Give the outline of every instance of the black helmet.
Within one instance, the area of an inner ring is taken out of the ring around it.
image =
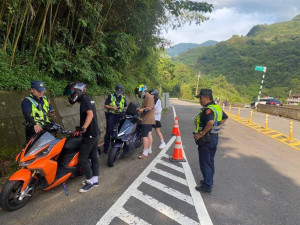
[[[63,95],[68,96],[66,95],[70,95],[69,99],[69,103],[72,104],[74,104],[79,101],[81,97],[82,97],[86,90],[86,84],[79,82],[73,82],[69,84],[68,84],[65,89]]]
[[[159,93],[157,89],[151,89],[149,93],[155,97],[153,98],[156,98],[157,99],[159,95]]]

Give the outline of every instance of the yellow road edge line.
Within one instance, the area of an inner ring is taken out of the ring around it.
[[[269,129],[265,132],[262,131],[265,131],[263,127],[265,126],[255,123],[251,123],[247,122],[248,124],[243,123],[244,118],[239,118],[238,120],[237,116],[231,114],[231,115],[227,116],[231,119],[235,121],[245,125],[246,126],[261,133],[266,135],[273,139],[278,141],[296,150],[300,151],[300,147],[295,147],[298,145],[300,145],[300,140],[294,139],[291,141],[294,143],[286,143],[286,141],[290,141],[289,138],[286,138],[288,135],[283,134],[277,131]],[[274,132],[278,133],[274,135],[269,135],[267,134],[272,133]],[[279,139],[276,137],[281,137],[279,136],[283,136],[283,138]],[[232,118],[233,115],[236,118]]]

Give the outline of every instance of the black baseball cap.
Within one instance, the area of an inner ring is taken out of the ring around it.
[[[118,84],[115,88],[116,94],[122,95],[121,94],[123,93],[123,89],[124,89],[122,85]]]
[[[199,94],[194,97],[199,98],[201,97],[199,96],[212,96],[212,90],[210,89],[201,89]]]
[[[44,86],[44,82],[42,81],[32,81],[31,84],[31,88],[35,89],[39,92],[47,91],[46,90]]]

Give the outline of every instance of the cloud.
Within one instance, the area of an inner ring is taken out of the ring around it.
[[[172,45],[180,43],[202,43],[208,40],[224,41],[235,35],[246,35],[253,26],[260,24],[269,24],[288,20],[292,19],[295,15],[300,14],[300,1],[298,0],[242,0],[208,0],[208,3],[212,3],[214,6],[214,11],[207,15],[211,18],[199,26],[193,24],[184,26],[183,28],[176,30],[171,30],[167,33],[163,33],[163,37],[171,41]]]

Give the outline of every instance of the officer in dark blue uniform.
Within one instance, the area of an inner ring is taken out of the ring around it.
[[[213,183],[213,178],[215,170],[214,164],[214,160],[215,154],[217,150],[218,138],[218,134],[220,130],[220,126],[228,119],[228,117],[225,112],[223,112],[219,105],[216,104],[213,100],[212,89],[201,89],[200,94],[194,97],[200,98],[200,103],[203,107],[200,112],[197,116],[195,120],[195,124],[196,128],[194,138],[197,142],[198,146],[199,159],[200,169],[204,179],[200,181],[201,185],[200,186],[196,186],[196,190],[209,193],[212,191]]]
[[[125,97],[121,94],[123,94],[123,86],[118,84],[115,88],[115,92],[109,95],[108,96],[105,102],[105,109],[107,109],[107,112],[105,113],[106,117],[106,132],[104,140],[104,153],[107,155],[110,144],[110,138],[113,133],[113,130],[114,126],[118,121],[118,115],[126,110],[127,104]]]
[[[32,81],[31,84],[30,95],[23,100],[21,104],[22,110],[27,124],[25,132],[26,132],[26,142],[36,133],[37,133],[43,129],[42,127],[47,123],[50,123],[50,117],[54,116],[54,112],[55,112],[51,104],[50,105],[50,101],[45,95],[44,97],[44,93],[46,90],[42,81]]]

